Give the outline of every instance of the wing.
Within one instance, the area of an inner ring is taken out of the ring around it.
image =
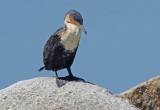
[[[58,45],[60,41],[60,37],[65,28],[61,28],[59,29],[52,35],[51,36],[48,40],[45,46],[44,45],[43,59],[44,64],[47,65],[49,63],[50,59],[49,59],[51,54],[53,54],[54,50],[54,48]],[[47,67],[46,68],[47,70]]]

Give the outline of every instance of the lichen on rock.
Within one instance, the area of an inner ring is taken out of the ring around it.
[[[151,79],[127,91],[122,93],[121,95],[125,98],[129,100],[133,104],[137,107],[143,110],[160,110],[160,76],[158,76],[156,77]]]

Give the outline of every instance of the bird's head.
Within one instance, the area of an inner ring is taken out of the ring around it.
[[[64,22],[66,26],[75,26],[85,33],[86,35],[87,33],[87,32],[83,26],[83,19],[80,13],[74,10],[69,10],[71,11],[68,11],[65,17]]]

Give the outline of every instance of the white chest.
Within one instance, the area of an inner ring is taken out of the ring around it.
[[[67,29],[66,33],[63,34],[61,38],[61,44],[64,46],[65,50],[74,51],[77,47],[79,43],[81,34],[80,30],[76,27],[71,27],[73,28]]]

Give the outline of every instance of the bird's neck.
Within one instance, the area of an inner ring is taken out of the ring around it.
[[[66,32],[72,34],[76,35],[80,34],[80,30],[76,25],[72,24],[68,24],[64,27],[66,27]]]
[[[80,39],[81,33],[80,29],[76,26],[72,24],[68,24],[70,25],[66,25],[66,29],[64,34],[63,34],[61,38],[61,42],[65,48],[67,50],[74,51],[77,47],[79,43]]]

